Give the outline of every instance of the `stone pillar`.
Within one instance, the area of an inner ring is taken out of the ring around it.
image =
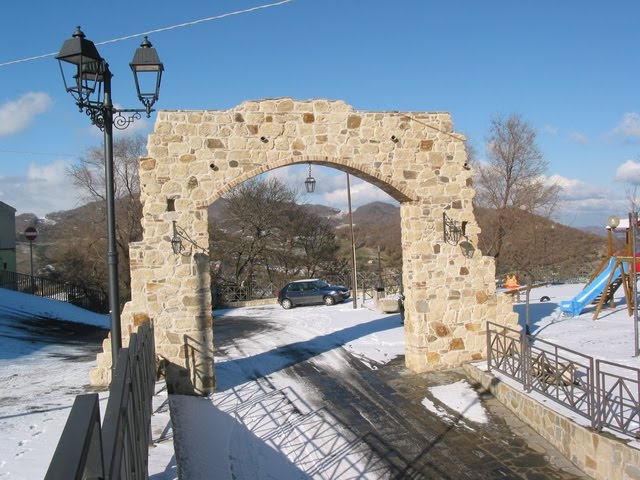
[[[422,201],[401,205],[403,249],[403,280],[405,299],[405,327],[406,349],[405,361],[408,368],[417,372],[456,367],[468,361],[486,358],[486,321],[493,321],[513,326],[517,325],[517,315],[513,311],[507,298],[495,292],[495,266],[492,258],[482,256],[480,251],[473,246],[477,244],[477,234],[470,219],[468,238],[461,238],[457,244],[448,244],[444,239],[442,212],[446,210],[449,216],[461,223],[467,217],[460,201],[455,199],[452,203],[435,204],[427,198]]]

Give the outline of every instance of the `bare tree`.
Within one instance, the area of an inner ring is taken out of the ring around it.
[[[629,211],[633,213],[638,213],[640,206],[640,199],[638,196],[638,187],[634,185],[633,189],[629,188],[625,189],[625,195],[629,205]]]
[[[87,208],[82,229],[78,233],[83,239],[77,238],[76,245],[87,244],[84,249],[68,249],[65,253],[69,265],[77,265],[73,275],[82,278],[83,283],[93,283],[97,280],[102,281],[106,280],[106,191],[103,145],[97,145],[87,149],[76,164],[71,166],[67,172],[75,186],[79,187],[84,194],[84,199],[94,208]],[[138,171],[139,159],[146,151],[145,138],[141,135],[116,137],[114,144],[114,189],[116,213],[116,241],[118,250],[120,281],[120,290],[124,298],[128,297],[130,289],[129,262],[129,243],[140,239],[142,235],[141,223],[142,209],[140,201],[140,187]],[[79,273],[84,269],[85,274]],[[73,260],[74,255],[79,258]]]
[[[252,179],[238,186],[225,196],[227,217],[224,227],[230,233],[229,237],[213,239],[214,250],[220,255],[226,257],[228,263],[233,264],[233,278],[238,284],[242,281],[251,281],[258,265],[265,263],[269,247],[282,225],[288,221],[287,212],[295,202],[295,193],[279,180],[274,178],[266,181]]]
[[[548,166],[536,142],[536,133],[532,126],[517,114],[512,114],[507,117],[499,115],[493,118],[487,140],[487,163],[478,163],[476,183],[477,191],[476,201],[478,206],[494,209],[499,211],[492,229],[493,234],[485,233],[483,246],[487,254],[494,256],[498,264],[504,242],[507,223],[512,223],[522,211],[539,214],[547,217],[551,215],[558,201],[560,190],[558,185],[549,183],[544,177]]]
[[[327,221],[310,213],[296,202],[296,193],[276,178],[263,181],[253,179],[243,183],[224,196],[224,220],[211,223],[211,256],[220,267],[217,276],[237,284],[249,284],[260,281],[278,284],[302,274],[312,276],[336,258],[337,244],[333,230]]]

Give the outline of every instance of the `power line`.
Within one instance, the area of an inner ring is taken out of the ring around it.
[[[139,33],[133,34],[118,38],[95,43],[95,45],[102,45],[119,42],[121,41],[165,31],[192,26],[198,24],[225,18],[232,16],[250,13],[255,11],[279,6],[295,0],[283,0],[278,2],[267,4],[214,16],[204,18],[192,21]],[[11,65],[40,59],[57,55],[59,52],[54,52],[1,63],[0,68]]]

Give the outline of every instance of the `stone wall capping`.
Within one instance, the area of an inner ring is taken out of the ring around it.
[[[586,426],[581,425],[566,417],[505,381],[501,381],[486,370],[486,363],[477,364],[465,363],[463,368],[469,378],[481,385],[483,389],[489,392],[501,403],[548,441],[581,470],[596,480],[634,480],[640,478],[640,450],[628,442],[609,434],[597,432]]]

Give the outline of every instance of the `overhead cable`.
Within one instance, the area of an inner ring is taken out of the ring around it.
[[[221,19],[232,16],[249,13],[259,10],[275,7],[294,1],[292,0],[283,0],[278,2],[267,4],[214,16],[204,18],[143,32],[95,43],[95,45],[101,45],[108,44],[156,33],[191,26],[202,23]],[[59,52],[54,52],[1,63],[0,67],[3,67],[15,64],[27,62],[57,55]]]

